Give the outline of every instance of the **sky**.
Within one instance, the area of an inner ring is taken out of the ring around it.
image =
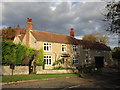
[[[82,1],[82,0],[78,2],[78,0],[69,0],[65,1],[65,0],[62,1],[58,0],[58,2],[53,2],[54,0],[51,2],[49,2],[46,0],[44,2],[40,0],[40,2],[37,0],[29,0],[22,2],[23,0],[15,2],[15,0],[5,0],[4,2],[0,3],[0,10],[2,13],[2,17],[0,17],[0,22],[2,22],[2,25],[0,25],[0,28],[11,26],[14,27],[19,23],[21,28],[25,28],[25,24],[27,20],[28,17],[33,19],[33,29],[38,30],[49,32],[57,33],[60,34],[69,35],[70,28],[74,28],[76,38],[81,39],[85,34],[98,33],[104,34],[109,36],[109,44],[112,48],[115,46],[117,46],[117,36],[115,35],[109,35],[109,33],[105,31],[106,27],[105,28],[105,24],[102,20],[104,19],[104,16],[102,15],[105,11],[105,6],[106,4],[107,3],[94,0],[91,0],[91,2],[87,0]]]

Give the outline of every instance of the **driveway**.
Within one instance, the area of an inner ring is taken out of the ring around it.
[[[49,88],[58,89],[62,89],[64,90],[70,88],[120,88],[120,82],[119,84],[120,79],[119,75],[120,77],[120,74],[118,73],[114,73],[110,72],[112,73],[106,73],[98,75],[93,75],[80,78],[82,77],[78,77],[65,78],[49,79],[39,80],[32,82],[30,82],[15,84],[16,83],[8,85],[3,85],[2,88],[45,88],[45,89]]]

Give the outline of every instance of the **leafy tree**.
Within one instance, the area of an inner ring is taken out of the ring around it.
[[[25,55],[31,57],[34,55],[34,49],[30,48],[27,48],[25,52]]]
[[[5,40],[13,40],[15,36],[15,29],[11,28],[13,27],[8,27],[3,29],[2,30],[2,39]]]
[[[17,44],[16,47],[16,63],[17,65],[21,65],[23,59],[24,59],[25,55],[26,54],[22,52],[26,52],[26,49],[28,49],[24,46],[20,44]]]
[[[88,34],[90,35],[84,35],[82,39],[84,40],[88,40],[94,42],[96,42],[96,37],[92,34]]]
[[[17,46],[11,42],[3,42],[2,45],[2,56],[3,64],[4,64],[8,65],[12,63],[12,64],[16,64],[16,51],[14,47]]]
[[[35,53],[34,54],[35,50],[31,48],[27,48],[24,46],[20,44],[15,44],[11,42],[7,41],[3,41],[2,44],[2,64],[5,65],[15,64],[16,65],[21,65],[23,60],[26,56],[29,57],[29,61]]]
[[[108,25],[108,26],[106,30],[107,31],[117,34],[119,38],[120,39],[120,0],[119,2],[111,1],[109,2],[107,2],[107,4],[105,8],[107,9],[107,11],[104,16],[105,16],[104,22],[105,21]],[[119,39],[118,43],[119,45],[120,41]]]
[[[43,49],[39,49],[41,50],[37,51],[37,56],[36,54],[37,57],[36,64],[44,67],[44,58]]]
[[[120,47],[115,47],[112,51],[112,57],[116,59],[120,60]]]
[[[84,40],[88,40],[92,42],[99,42],[105,44],[109,43],[108,42],[108,37],[105,35],[98,33],[91,33],[93,34],[84,35],[82,39]]]

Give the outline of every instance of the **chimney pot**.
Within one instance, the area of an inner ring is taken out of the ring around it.
[[[18,24],[17,27],[18,28],[21,26]]]
[[[32,18],[27,18],[27,22],[32,22]]]

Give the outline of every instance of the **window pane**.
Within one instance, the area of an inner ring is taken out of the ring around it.
[[[62,51],[64,51],[64,48],[62,46]]]
[[[47,45],[47,50],[48,52],[49,48]]]
[[[48,50],[51,51],[51,47],[50,45]]]
[[[51,64],[51,59],[49,59],[49,64]]]
[[[47,65],[48,63],[48,58],[47,60]]]
[[[46,50],[46,46],[44,46],[44,50]]]

